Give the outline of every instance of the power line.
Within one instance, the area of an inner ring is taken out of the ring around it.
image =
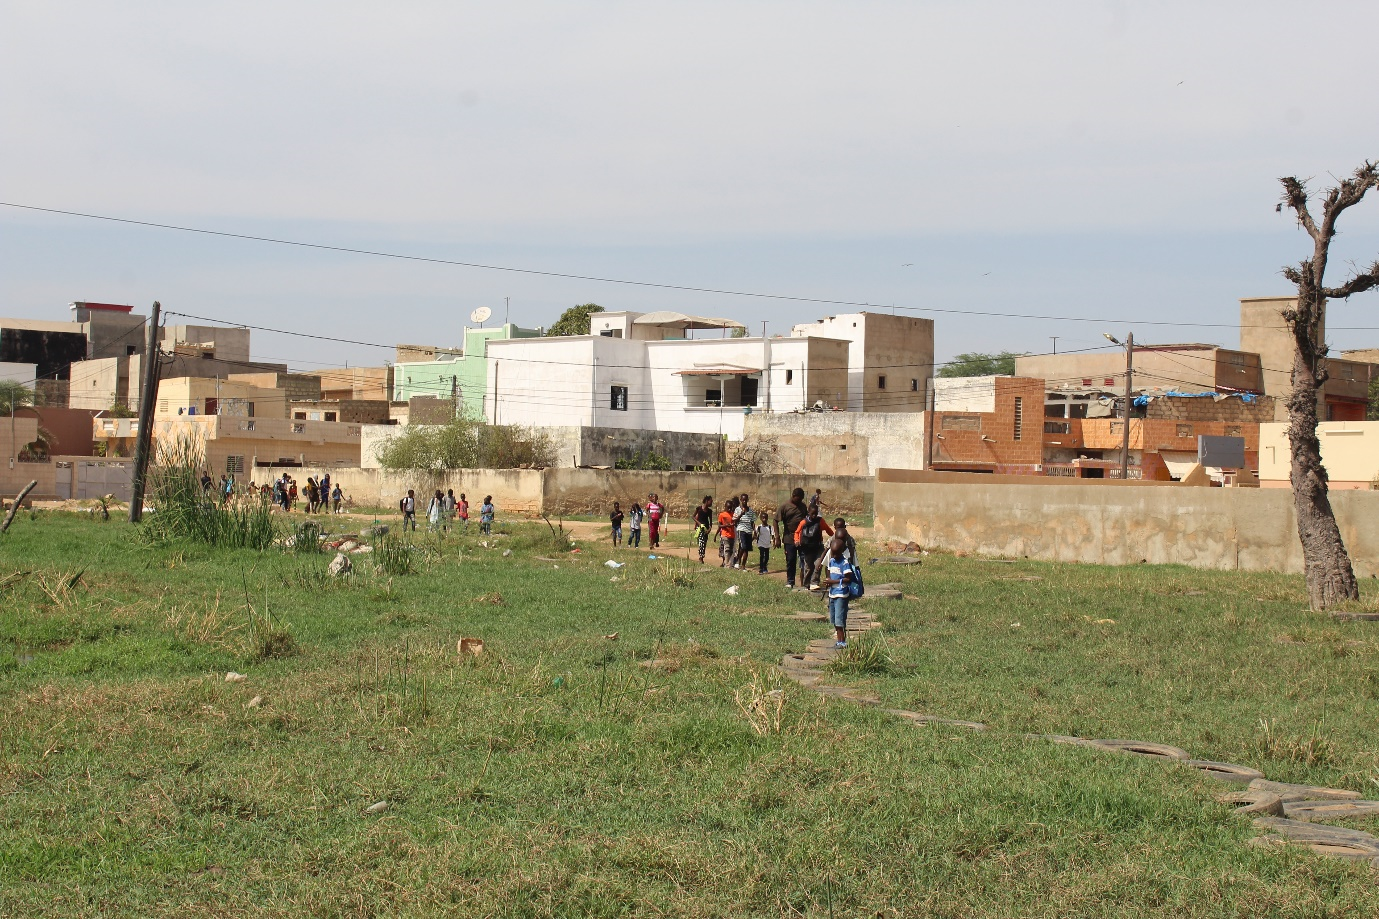
[[[870,309],[897,309],[911,312],[1053,321],[1101,323],[1131,320],[1116,320],[1106,317],[1078,317],[909,306],[704,287],[569,273],[381,251],[230,232],[0,201],[0,206],[51,214],[216,237],[399,260],[554,278],[696,293]],[[1239,324],[1223,323],[1176,322],[1135,318],[1134,324],[1152,326],[1217,328],[1240,328]],[[1338,330],[1379,330],[1379,327],[1337,327]]]

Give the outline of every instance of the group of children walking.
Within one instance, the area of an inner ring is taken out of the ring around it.
[[[794,588],[797,563],[805,590],[814,591],[826,588],[830,622],[834,626],[836,647],[846,647],[846,624],[849,600],[862,594],[861,571],[857,564],[857,547],[844,518],[835,518],[832,526],[822,517],[821,493],[817,490],[806,503],[803,489],[795,489],[773,518],[769,511],[756,511],[746,493],[730,497],[715,516],[712,496],[705,496],[692,513],[700,563],[704,563],[711,534],[717,535],[720,566],[737,570],[750,570],[752,548],[757,549],[757,574],[766,575],[772,549],[785,547],[787,587]],[[647,509],[635,502],[626,514],[615,501],[609,516],[613,546],[623,545],[624,524],[630,525],[627,547],[639,547],[642,519],[651,519],[651,547],[659,545],[659,527],[664,511],[656,495],[649,496]]]
[[[466,494],[462,493],[457,498],[452,488],[443,492],[437,488],[427,505],[426,516],[430,532],[447,533],[457,518],[467,531],[470,517],[470,506]],[[403,516],[402,528],[404,532],[410,527],[414,533],[417,528],[416,513],[417,501],[414,489],[409,489],[406,496],[399,501],[399,508]],[[496,512],[491,496],[485,496],[480,509],[480,532],[486,535],[490,534]]]

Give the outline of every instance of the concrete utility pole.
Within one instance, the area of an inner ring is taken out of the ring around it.
[[[141,520],[152,441],[153,418],[160,374],[158,332],[161,307],[159,301],[154,301],[146,332],[146,348],[144,358],[144,381],[142,386],[139,416],[139,428],[136,443],[135,464],[129,511],[129,521],[138,524]]]
[[[1128,480],[1129,454],[1130,437],[1129,432],[1132,407],[1133,343],[1133,332],[1127,336],[1124,346],[1126,351],[1126,360],[1121,470],[1121,477],[1122,481]],[[1108,333],[1103,333],[1104,337],[1117,345],[1122,344],[1118,339]]]

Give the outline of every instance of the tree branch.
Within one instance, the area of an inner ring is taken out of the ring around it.
[[[1314,240],[1318,237],[1318,229],[1308,209],[1308,197],[1305,184],[1295,177],[1284,177],[1279,180],[1284,188],[1283,202],[1295,211],[1299,222]]]
[[[1367,161],[1352,176],[1342,181],[1340,185],[1330,190],[1324,209],[1322,231],[1326,239],[1330,239],[1334,234],[1335,223],[1340,214],[1360,201],[1370,189],[1379,186],[1379,163]]]
[[[1357,274],[1340,287],[1332,288],[1322,288],[1321,294],[1328,299],[1345,299],[1352,295],[1369,290],[1379,285],[1379,261],[1376,261],[1367,271]]]

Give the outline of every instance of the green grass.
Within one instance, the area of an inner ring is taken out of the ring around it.
[[[1119,569],[930,556],[920,568],[869,568],[868,582],[901,581],[912,600],[859,602],[884,622],[884,667],[863,662],[828,679],[877,692],[886,706],[990,723],[990,733],[920,726],[778,682],[772,665],[829,629],[779,617],[821,605],[769,579],[619,551],[626,568],[610,571],[606,543],[554,556],[546,524],[513,524],[486,550],[478,537],[407,537],[414,573],[387,576],[360,555],[350,580],[321,576],[333,555],[140,544],[126,524],[44,513],[18,519],[0,547],[0,916],[727,916],[1363,916],[1379,914],[1379,892],[1368,868],[1245,845],[1253,830],[1210,799],[1220,786],[1183,768],[1022,738],[1029,731],[1177,743],[1195,756],[1251,764],[1277,780],[1323,782],[1379,793],[1377,623],[1335,623],[1307,612],[1300,579],[1145,566]],[[782,688],[780,725],[750,717],[750,699]],[[484,638],[480,657],[456,655],[458,638]]]

